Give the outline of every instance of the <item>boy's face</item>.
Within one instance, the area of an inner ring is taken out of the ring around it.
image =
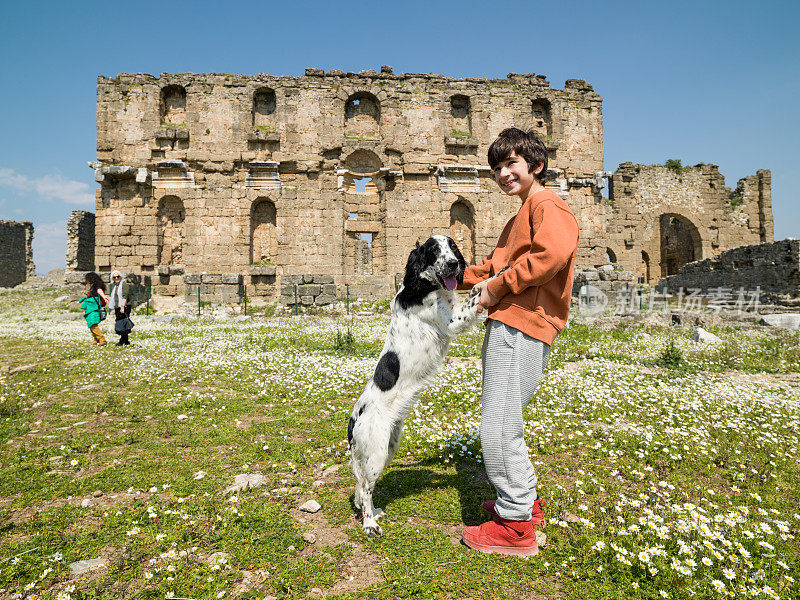
[[[535,179],[535,174],[541,171],[541,165],[532,172],[529,172],[529,166],[525,159],[512,151],[508,156],[497,164],[494,169],[494,173],[495,179],[502,191],[508,195],[515,195],[519,196],[524,200],[527,196]]]

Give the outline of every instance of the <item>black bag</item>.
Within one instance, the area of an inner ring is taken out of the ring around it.
[[[120,335],[131,331],[134,325],[132,321],[127,317],[123,317],[125,318],[120,319],[115,322],[115,333]]]
[[[100,322],[106,319],[107,317],[107,312],[105,308],[102,304],[102,299],[98,296],[97,295],[96,298],[98,306]]]

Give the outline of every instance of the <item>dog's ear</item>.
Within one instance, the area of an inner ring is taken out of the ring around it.
[[[409,287],[419,276],[425,267],[424,254],[424,247],[421,247],[417,242],[417,246],[410,253],[407,261],[404,278],[404,286]]]

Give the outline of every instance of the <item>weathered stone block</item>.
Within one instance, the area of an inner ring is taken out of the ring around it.
[[[322,286],[315,284],[303,284],[298,286],[297,290],[298,294],[303,295],[308,295],[315,296],[320,294],[322,290]]]
[[[186,273],[183,278],[185,284],[190,285],[199,285],[202,281],[202,274],[194,274]]]
[[[321,294],[315,298],[315,305],[319,306],[323,306],[335,303],[336,301],[336,295],[331,295]]]
[[[213,285],[218,284],[223,284],[222,274],[202,274],[202,282],[205,284],[209,284]]]
[[[251,276],[274,276],[276,273],[276,267],[273,265],[253,265],[249,268]]]

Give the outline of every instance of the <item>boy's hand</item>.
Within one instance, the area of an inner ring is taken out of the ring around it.
[[[485,283],[480,284],[480,295],[476,311],[479,315],[485,308],[487,309],[492,306],[493,306],[499,302],[499,299],[496,298],[489,292]]]

